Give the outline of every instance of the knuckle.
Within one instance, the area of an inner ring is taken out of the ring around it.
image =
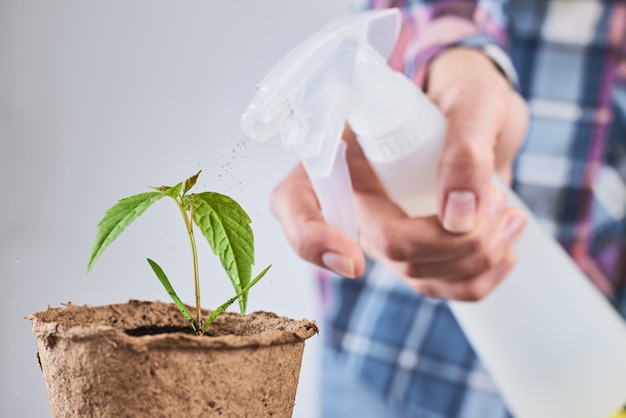
[[[386,258],[393,261],[405,261],[407,257],[406,251],[403,246],[392,231],[387,228],[380,228],[377,235],[378,239],[377,240],[380,251],[383,255]]]
[[[488,294],[491,289],[491,287],[486,286],[482,281],[478,280],[474,280],[467,283],[464,288],[461,296],[460,300],[464,301],[473,302],[478,301],[484,298]]]
[[[385,257],[393,261],[403,261],[405,258],[405,253],[401,246],[396,243],[387,241],[382,244],[382,251]]]
[[[479,301],[488,295],[500,282],[504,277],[495,277],[492,269],[467,281],[464,285],[464,300],[471,301]]]
[[[457,138],[460,140],[454,140],[454,145],[447,148],[442,158],[443,165],[452,167],[456,170],[461,170],[470,172],[478,166],[488,163],[492,157],[489,153],[485,152],[485,145],[486,141],[481,138],[482,134],[469,132],[463,132],[463,138]]]
[[[437,297],[439,296],[434,286],[432,286],[429,282],[425,281],[420,281],[414,280],[410,283],[410,287],[411,287],[422,296],[431,297]]]
[[[403,263],[401,269],[404,276],[415,279],[422,278],[424,277],[423,269],[417,264],[413,263]]]
[[[291,246],[300,257],[311,262],[316,262],[318,256],[323,247],[324,239],[323,235],[319,233],[318,228],[315,227],[315,223],[311,221],[303,221],[300,227],[289,232],[288,239]]]
[[[479,255],[483,253],[484,245],[483,241],[477,236],[471,236],[466,239],[461,245],[462,245],[465,253],[473,255]]]
[[[491,269],[496,266],[496,261],[494,257],[486,253],[482,253],[477,256],[474,262],[474,269],[476,273],[482,273],[487,271]]]

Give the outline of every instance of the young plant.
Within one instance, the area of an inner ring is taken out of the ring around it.
[[[129,225],[154,203],[164,197],[171,197],[176,203],[182,216],[191,246],[193,265],[196,317],[193,317],[177,295],[162,268],[151,259],[147,259],[150,266],[165,289],[197,335],[203,335],[212,321],[238,299],[240,314],[245,315],[249,291],[265,274],[271,266],[266,267],[258,276],[251,280],[252,265],[254,264],[254,239],[249,217],[237,202],[225,195],[214,192],[188,193],[196,184],[200,171],[188,179],[171,187],[167,186],[153,187],[154,191],[138,194],[122,199],[109,209],[100,222],[87,268],[89,272],[98,257],[122,232]],[[208,242],[213,251],[219,258],[223,267],[230,279],[236,294],[213,311],[206,320],[202,320],[197,247],[194,232],[194,223]]]

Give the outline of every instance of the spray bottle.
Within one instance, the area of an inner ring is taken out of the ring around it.
[[[411,217],[436,214],[436,171],[446,130],[446,118],[412,82],[389,67],[385,61],[395,45],[401,17],[397,9],[360,13],[332,24],[306,40],[285,57],[262,81],[241,119],[242,128],[248,137],[262,142],[280,132],[286,148],[298,154],[314,187],[326,221],[356,238],[351,186],[341,134],[347,120],[366,156],[392,199]],[[510,204],[525,210],[528,219],[525,230],[515,247],[519,262],[508,277],[479,302],[450,302],[450,307],[477,354],[491,375],[514,416],[522,418],[573,418],[606,417],[626,404],[626,323],[587,279],[555,241],[543,232],[519,199],[501,183],[499,187],[506,189]]]

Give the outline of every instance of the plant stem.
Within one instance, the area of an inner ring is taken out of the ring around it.
[[[193,229],[193,201],[190,202],[189,218],[184,208],[184,204],[180,196],[176,201],[183,217],[190,241],[193,259],[194,281],[195,294],[196,314],[196,327],[197,333],[200,333],[202,328],[202,318],[200,298],[200,290],[199,277],[198,260],[196,244]]]

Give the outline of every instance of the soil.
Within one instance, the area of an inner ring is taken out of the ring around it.
[[[177,332],[195,335],[195,333],[190,327],[170,326],[142,326],[140,327],[123,331],[128,335],[138,337],[148,335],[154,335],[166,333],[175,333]],[[204,335],[210,335],[205,333]]]
[[[291,417],[305,340],[318,332],[315,322],[305,320],[297,321],[266,312],[256,312],[245,317],[227,312],[219,316],[208,330],[209,336],[197,337],[174,305],[158,302],[129,301],[125,304],[90,307],[69,305],[63,308],[54,308],[31,315],[33,331],[38,337],[38,355],[48,390],[51,409],[54,417],[197,417],[220,416],[245,417]]]

